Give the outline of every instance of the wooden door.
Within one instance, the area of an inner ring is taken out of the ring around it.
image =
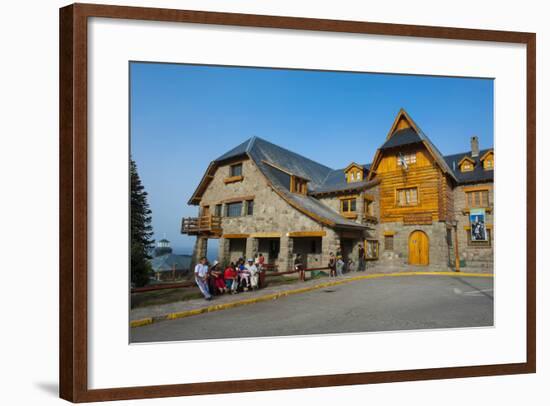
[[[202,215],[203,217],[207,217],[210,216],[210,207],[208,206],[203,206],[202,209]]]
[[[409,264],[414,265],[429,265],[429,240],[427,235],[422,231],[417,230],[410,234],[409,241]]]

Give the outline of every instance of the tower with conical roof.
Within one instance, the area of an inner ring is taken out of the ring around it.
[[[164,238],[158,241],[156,247],[154,251],[154,256],[157,257],[168,254],[171,254],[173,251],[170,244],[170,241],[166,239],[165,235]]]

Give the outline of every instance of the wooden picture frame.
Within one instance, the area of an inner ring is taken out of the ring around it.
[[[534,33],[513,32],[361,22],[225,13],[84,4],[75,4],[60,9],[60,316],[60,397],[73,402],[85,402],[254,391],[348,385],[515,374],[533,373],[536,369],[536,147],[535,141],[536,113],[535,77],[536,37]],[[247,27],[270,28],[395,36],[525,44],[527,49],[526,67],[527,77],[526,119],[527,149],[527,197],[529,210],[525,213],[527,224],[527,298],[526,363],[342,374],[217,382],[102,389],[88,389],[88,305],[87,301],[88,277],[87,271],[88,251],[87,245],[88,219],[88,151],[87,147],[88,101],[87,73],[88,21],[91,17],[119,19],[192,23]]]

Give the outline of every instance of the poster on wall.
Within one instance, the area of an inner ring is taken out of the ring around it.
[[[485,219],[485,209],[471,209],[470,212],[471,236],[471,241],[487,241],[487,235]]]

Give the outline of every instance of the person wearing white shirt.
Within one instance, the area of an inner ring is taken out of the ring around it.
[[[199,263],[195,267],[194,273],[195,275],[195,280],[201,292],[206,300],[211,300],[212,296],[209,291],[208,284],[208,267],[206,264],[207,260],[206,257],[202,257]]]
[[[245,267],[248,272],[250,276],[250,284],[253,290],[258,288],[259,280],[259,273],[258,269],[254,263],[253,259],[248,259],[248,263]]]

